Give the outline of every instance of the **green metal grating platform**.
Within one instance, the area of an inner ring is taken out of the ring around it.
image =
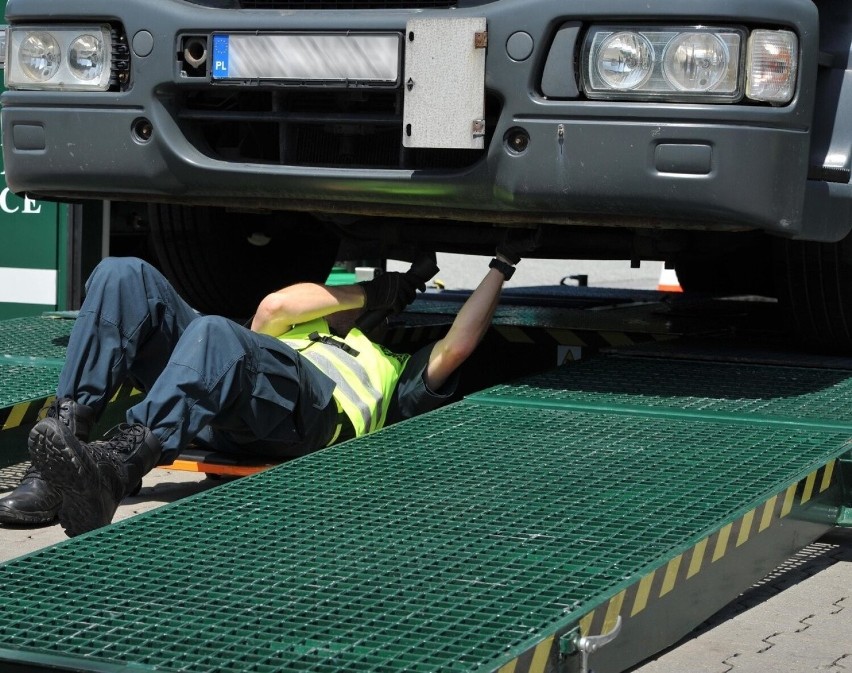
[[[0,320],[0,467],[5,467],[28,459],[26,448],[26,436],[41,412],[54,398],[61,368],[64,361],[69,336],[74,323],[75,313],[46,313],[39,316]],[[132,396],[139,393],[126,385],[118,392],[96,428],[97,433],[121,421]]]
[[[570,369],[555,369],[517,383],[498,386],[470,398],[476,400],[517,405],[604,409],[629,413],[708,416],[756,422],[787,423],[801,426],[813,423],[819,427],[834,427],[847,431],[852,430],[852,372],[846,369],[789,366],[763,366],[745,363],[669,360],[611,356],[586,361]]]
[[[74,320],[44,316],[39,318],[24,318],[2,321],[0,332],[0,402],[0,408],[10,407],[23,401],[49,396],[55,392],[58,375],[65,357],[65,348]]]
[[[852,390],[850,372],[757,366],[727,367],[610,357],[583,362],[479,394],[460,403],[15,560],[0,566],[0,670],[155,671],[376,671],[497,671],[511,673],[578,670],[579,658],[571,649],[577,635],[607,633],[621,616],[623,633],[591,659],[596,672],[619,671],[671,643],[833,523],[843,499],[839,459],[852,438],[852,419],[836,407]],[[797,425],[796,408],[809,422]]]

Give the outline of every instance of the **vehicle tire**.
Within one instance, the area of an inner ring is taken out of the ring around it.
[[[307,213],[235,213],[221,208],[152,204],[149,208],[150,229],[157,265],[188,303],[202,313],[224,315],[241,321],[251,317],[260,299],[270,292],[297,281],[324,282],[333,267],[340,240]]]
[[[821,243],[800,241],[778,240],[775,245],[776,273],[779,301],[786,324],[792,335],[807,347],[821,351],[847,354],[852,353],[852,234],[838,243]]]
[[[686,292],[697,292],[722,296],[737,296],[746,295],[775,296],[772,256],[770,246],[750,247],[732,250],[724,255],[699,256],[695,255],[682,258],[675,261],[675,268],[680,286]]]

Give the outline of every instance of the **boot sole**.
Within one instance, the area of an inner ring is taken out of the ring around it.
[[[28,444],[32,462],[52,486],[62,493],[62,501],[58,513],[59,523],[70,538],[105,525],[110,522],[105,517],[99,497],[100,480],[95,463],[86,455],[80,455],[70,446],[66,444],[62,429],[52,425],[52,419],[46,419],[37,424],[29,435]]]
[[[19,526],[44,525],[52,523],[56,520],[57,515],[55,511],[49,511],[22,513],[16,510],[6,508],[0,505],[0,524],[6,525]]]

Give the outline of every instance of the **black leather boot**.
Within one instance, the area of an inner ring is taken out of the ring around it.
[[[139,424],[123,424],[114,429],[109,439],[87,443],[82,442],[73,435],[65,424],[53,418],[47,418],[36,424],[29,438],[29,448],[32,462],[50,485],[61,493],[62,500],[58,513],[59,521],[68,536],[73,537],[110,523],[121,500],[132,490],[145,474],[155,467],[162,453],[159,442],[149,429]]]
[[[49,483],[44,480],[38,470],[31,465],[25,473],[19,486],[11,493],[0,500],[0,523],[8,525],[17,525],[30,526],[50,523],[56,518],[61,502],[61,496]],[[76,437],[85,441],[89,436],[94,420],[94,410],[87,406],[79,404],[68,398],[60,398],[47,409],[47,417],[60,419]]]
[[[0,523],[8,525],[38,525],[50,523],[56,518],[61,500],[60,494],[45,481],[37,470],[30,466],[25,473],[19,485],[7,496],[0,500]]]

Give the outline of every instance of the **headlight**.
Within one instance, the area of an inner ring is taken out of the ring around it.
[[[678,36],[667,45],[663,54],[663,74],[667,82],[679,91],[690,92],[704,92],[716,90],[726,75],[734,80],[724,83],[722,88],[729,91],[736,88],[736,73],[728,68],[729,55],[727,46],[719,37],[711,33],[686,33]]]
[[[108,90],[110,84],[112,49],[111,28],[107,25],[89,25],[85,26],[66,26],[10,27],[8,37],[8,62],[6,66],[6,87],[14,89]]]
[[[739,79],[745,35],[744,31],[734,28],[694,27],[598,27],[591,28],[586,38],[583,53],[583,81],[585,94],[591,99],[658,100],[693,102],[736,102],[742,95]]]
[[[34,82],[44,82],[49,80],[57,73],[61,61],[59,44],[48,32],[28,33],[17,48],[17,57],[20,69],[27,78]]]
[[[798,60],[798,42],[794,33],[786,31],[755,30],[751,35],[748,42],[747,73],[746,95],[753,100],[782,104],[788,103],[792,99],[795,89]]]
[[[102,40],[96,35],[87,34],[76,38],[70,45],[68,55],[68,63],[70,71],[79,79],[83,81],[91,81],[99,78],[103,72],[107,54]]]
[[[646,38],[639,34],[628,32],[619,32],[610,35],[602,41],[596,63],[597,71],[603,82],[609,87],[619,90],[631,90],[644,84],[650,76],[653,64],[653,48]]]

